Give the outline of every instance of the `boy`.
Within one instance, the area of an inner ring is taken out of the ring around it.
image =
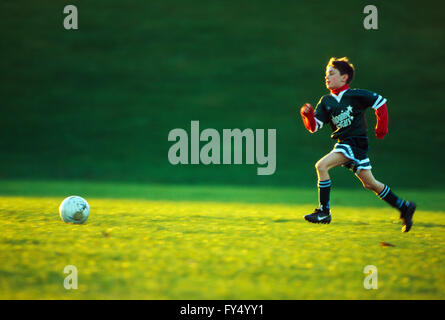
[[[383,139],[388,131],[388,123],[386,99],[375,93],[365,90],[349,88],[349,83],[353,80],[354,67],[346,57],[338,59],[333,57],[328,62],[325,79],[327,87],[331,93],[322,97],[314,110],[310,104],[306,103],[300,110],[305,128],[312,133],[316,132],[326,124],[330,124],[332,131],[331,138],[338,140],[332,151],[319,160],[315,165],[318,177],[319,199],[319,207],[312,214],[304,215],[306,220],[313,223],[331,223],[330,200],[329,202],[331,182],[329,174],[329,170],[335,167],[344,166],[352,170],[366,189],[374,191],[378,197],[400,211],[400,217],[403,223],[402,232],[408,232],[411,228],[413,215],[416,208],[415,203],[403,200],[394,194],[388,186],[376,180],[372,175],[370,161],[367,156],[368,148],[367,129],[365,115],[365,110],[369,107],[374,108],[377,119],[377,124],[375,128],[375,133],[378,139]]]

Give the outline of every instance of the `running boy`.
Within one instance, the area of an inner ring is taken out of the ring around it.
[[[330,192],[331,182],[329,174],[329,170],[335,167],[342,166],[346,167],[353,171],[365,188],[375,192],[378,197],[400,211],[400,217],[403,223],[402,232],[408,232],[411,228],[413,215],[416,208],[415,203],[406,201],[394,194],[388,186],[376,180],[372,175],[370,161],[367,155],[368,147],[367,129],[365,115],[365,110],[370,107],[375,110],[377,121],[375,132],[378,139],[383,139],[388,131],[388,121],[386,99],[375,93],[366,90],[349,88],[349,84],[352,80],[354,75],[354,67],[346,57],[338,59],[333,57],[328,62],[325,79],[327,87],[331,93],[322,97],[314,110],[310,104],[306,103],[300,110],[304,125],[312,134],[328,123],[333,130],[331,138],[338,140],[332,151],[319,160],[315,165],[318,177],[319,207],[311,214],[305,215],[306,220],[313,223],[331,223],[330,200]]]

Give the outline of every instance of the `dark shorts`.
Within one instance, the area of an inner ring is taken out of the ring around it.
[[[344,155],[351,160],[343,165],[353,172],[357,174],[363,169],[370,169],[372,168],[367,154],[369,150],[368,141],[367,137],[350,137],[345,139],[340,140],[335,144],[333,150],[330,152],[339,152],[344,154]]]

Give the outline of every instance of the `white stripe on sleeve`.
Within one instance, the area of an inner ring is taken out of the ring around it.
[[[380,95],[379,95],[377,100],[375,102],[373,106],[371,107],[376,110],[385,103],[386,103],[387,100]]]
[[[314,132],[322,128],[323,126],[323,122],[316,118],[315,117],[316,123],[316,127]]]
[[[384,98],[377,106],[373,107],[375,110],[376,110],[382,106],[382,105],[386,103],[387,99]]]

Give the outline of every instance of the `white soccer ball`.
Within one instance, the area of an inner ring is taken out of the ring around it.
[[[87,219],[89,215],[89,211],[90,209],[89,205],[86,200],[79,196],[71,196],[64,199],[60,205],[59,210],[60,216],[64,222],[71,223],[80,224],[84,223]]]

